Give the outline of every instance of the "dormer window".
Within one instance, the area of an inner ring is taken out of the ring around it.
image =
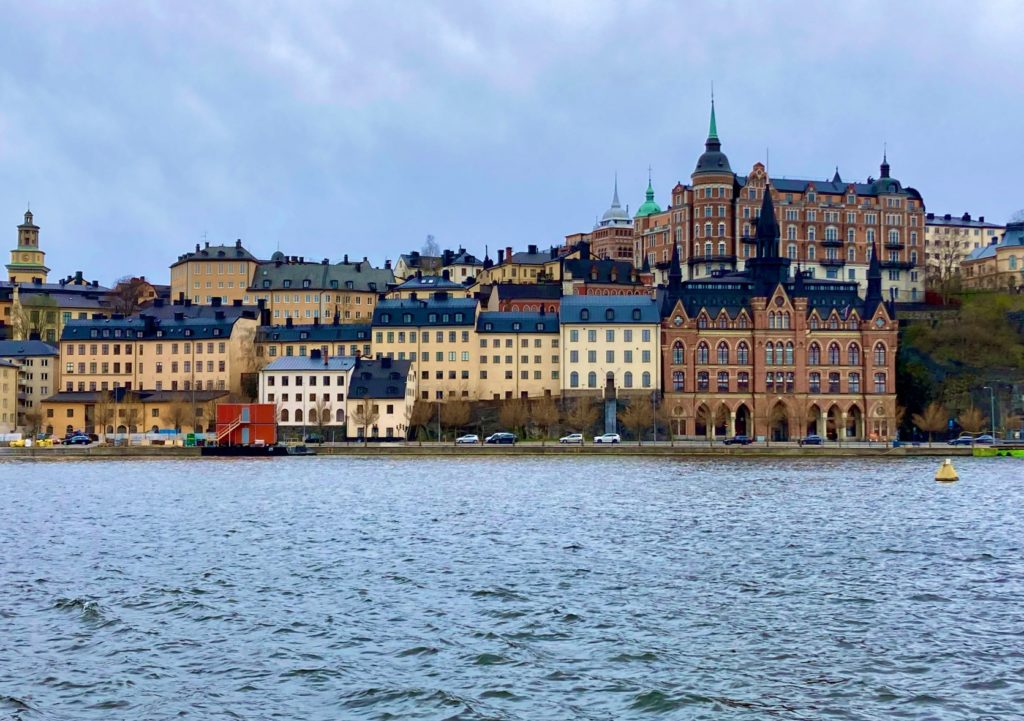
[[[331,280],[330,283],[330,288],[333,289],[337,289],[338,287],[338,281],[336,280]]]
[[[537,331],[543,331],[544,329],[544,324],[542,323],[537,323],[535,327]]]
[[[283,282],[283,287],[286,288],[290,288],[291,286],[291,280],[286,278]]]
[[[613,321],[615,317],[614,309],[608,308],[605,312],[605,319],[608,321]]]
[[[184,336],[187,336],[185,337],[191,336],[192,332],[191,329],[184,329]]]
[[[380,320],[382,324],[389,324],[390,322],[391,317],[389,313],[382,313],[380,317]]]
[[[310,288],[312,282],[308,279],[304,279],[302,283],[302,287],[305,288]]]
[[[580,320],[585,321],[589,320],[589,310],[587,309],[581,309],[580,314]]]
[[[263,280],[262,283],[262,287],[265,289],[269,289],[271,286],[271,281],[269,280]]]
[[[216,336],[220,336],[222,333],[220,328],[214,328],[213,331],[213,335]]]
[[[514,322],[512,326],[513,330],[518,332],[521,328],[521,323],[517,322]]]
[[[404,313],[403,316],[403,323],[408,324],[412,323],[412,314],[410,313]]]
[[[345,282],[345,288],[348,289],[353,289],[354,285],[353,281],[349,280]]]
[[[301,333],[300,331],[300,340],[304,340],[308,339],[309,335],[310,334],[306,331],[302,331]]]
[[[462,313],[456,313],[455,316],[455,322],[459,323],[463,322],[464,318],[464,314]]]
[[[437,313],[429,313],[428,316],[428,323],[432,324],[436,324],[438,319],[438,317]]]
[[[488,331],[494,330],[493,329],[493,323],[489,322],[488,322],[484,324],[484,329]]]

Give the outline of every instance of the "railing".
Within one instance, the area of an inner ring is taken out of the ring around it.
[[[737,256],[733,254],[717,254],[715,255],[703,255],[693,256],[687,259],[687,264],[692,265],[702,263],[735,263],[737,259]]]
[[[219,430],[216,435],[216,441],[219,445],[223,438],[228,436],[241,425],[241,417],[238,417],[231,423],[226,426],[223,430]]]

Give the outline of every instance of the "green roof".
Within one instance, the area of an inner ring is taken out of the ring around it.
[[[635,217],[640,218],[649,216],[661,212],[661,208],[654,200],[655,195],[650,178],[649,183],[645,196],[645,202],[641,204],[636,213]]]

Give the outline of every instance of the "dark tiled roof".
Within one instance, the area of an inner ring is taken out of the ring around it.
[[[657,301],[647,296],[598,296],[574,295],[563,297],[560,304],[559,317],[561,323],[619,324],[640,323],[657,323],[661,320]]]
[[[528,299],[559,300],[562,295],[562,287],[560,283],[542,283],[532,284],[528,283],[516,284],[493,284],[492,289],[498,293],[499,300]]]
[[[315,324],[284,326],[261,326],[257,333],[257,342],[290,342],[304,340],[323,342],[336,342],[369,341],[371,337],[370,331],[371,327],[367,324],[342,324]]]
[[[928,213],[925,222],[925,226],[942,226],[972,228],[987,229],[999,229],[1005,226],[984,221],[978,218],[971,218],[965,219],[961,216],[955,216],[950,214],[949,217]]]
[[[243,307],[229,306],[212,309],[224,314],[222,318],[210,317],[199,311],[204,306],[172,306],[181,316],[157,317],[147,313],[121,318],[108,318],[84,320],[72,320],[66,323],[61,335],[61,341],[165,339],[172,340],[203,340],[217,338],[227,340],[235,323],[241,318],[256,319],[257,315],[251,310]],[[189,314],[197,313],[198,317]]]
[[[23,340],[19,341],[11,340],[0,341],[0,357],[10,358],[19,357],[31,357],[59,355],[59,349],[44,342],[37,340]]]
[[[144,403],[171,402],[180,402],[191,403],[194,399],[195,403],[202,403],[228,396],[228,391],[202,390],[189,391],[179,390],[137,390],[131,392],[135,398]],[[103,394],[117,393],[119,403],[129,391],[123,388],[119,388],[114,391],[61,391],[47,398],[42,402],[87,403],[95,403]]]
[[[523,312],[490,312],[480,312],[477,322],[477,331],[483,333],[491,332],[498,333],[532,332],[559,333],[559,322],[558,317],[555,313]]]
[[[195,250],[179,256],[177,261],[170,266],[172,267],[191,260],[238,260],[257,261],[259,260],[239,243],[232,245],[207,245],[203,247],[197,246]]]
[[[371,359],[359,358],[350,379],[350,398],[356,400],[364,398],[379,399],[401,399],[405,397],[407,379],[412,361],[400,359]]]
[[[414,300],[410,299],[380,301],[375,308],[372,321],[373,327],[416,326],[434,325],[447,326],[472,326],[475,320],[477,300],[468,298],[454,298],[450,297],[443,299],[431,298]]]
[[[420,277],[412,276],[395,288],[395,290],[406,291],[424,291],[429,292],[439,290],[447,290],[455,292],[464,291],[465,287],[459,283],[443,277],[434,275],[425,275]]]
[[[378,269],[363,261],[335,263],[289,262],[275,261],[261,263],[254,275],[251,290],[308,290],[312,291],[349,290],[384,293],[395,280],[391,268]]]
[[[632,277],[635,268],[631,262],[606,259],[576,259],[564,261],[563,268],[571,273],[573,280],[581,280],[591,283],[607,284],[612,283],[629,285],[640,284],[638,272],[635,282]],[[591,275],[596,270],[596,277]]]
[[[916,199],[921,200],[920,192],[911,187],[906,187],[894,178],[881,178],[868,183],[855,182],[851,183],[820,180],[781,178],[770,178],[771,188],[778,193],[792,192],[805,193],[812,183],[816,193],[845,196],[852,186],[854,194],[860,197],[875,197],[883,193],[889,193],[909,196]],[[747,177],[737,176],[737,182],[740,187],[746,186]]]
[[[263,371],[347,371],[355,366],[355,356],[327,356],[326,359],[322,357],[302,356],[289,356],[276,359],[265,367]]]

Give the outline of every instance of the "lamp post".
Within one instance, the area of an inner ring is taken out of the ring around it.
[[[994,393],[993,388],[989,386],[985,386],[982,390],[989,390],[990,396],[990,423],[991,435],[995,438],[995,425],[994,402]]]

